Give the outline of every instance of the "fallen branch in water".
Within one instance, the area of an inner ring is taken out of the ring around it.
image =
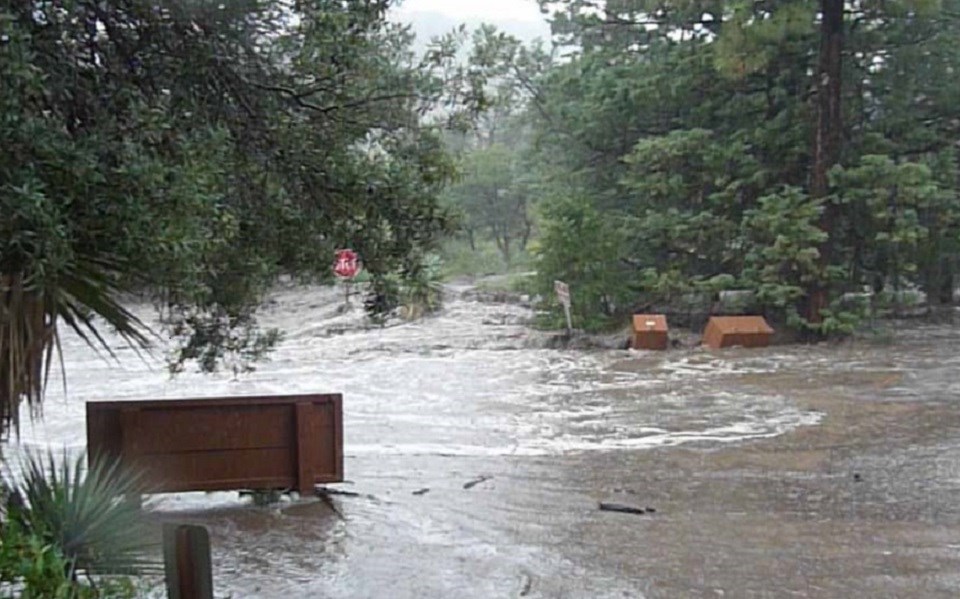
[[[605,511],[623,513],[638,515],[643,515],[652,514],[657,511],[653,508],[641,508],[615,503],[599,502],[599,507],[600,511]]]
[[[332,496],[330,495],[349,497],[359,497],[363,496],[360,493],[336,489],[332,489],[327,487],[316,487],[315,492],[317,496]]]
[[[463,489],[467,490],[471,489],[475,486],[494,478],[490,476],[481,476],[468,482],[463,485]]]

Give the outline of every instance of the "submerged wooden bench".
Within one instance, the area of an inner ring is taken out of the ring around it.
[[[715,316],[710,318],[703,335],[703,344],[713,349],[718,349],[737,346],[748,348],[760,348],[769,346],[774,331],[762,316]]]
[[[142,473],[151,492],[293,489],[303,494],[312,494],[317,484],[343,482],[342,395],[325,394],[146,401],[89,402],[86,407],[88,454],[90,461],[100,456],[120,460],[122,466]]]
[[[657,350],[666,350],[669,344],[668,334],[669,330],[666,316],[661,314],[634,314],[633,319],[633,334],[632,347],[636,349]]]

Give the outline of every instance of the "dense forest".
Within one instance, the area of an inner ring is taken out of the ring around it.
[[[496,81],[511,93],[496,94],[469,146],[462,156],[462,178],[448,194],[465,215],[471,241],[479,230],[502,250],[504,258],[533,241],[539,292],[549,299],[554,278],[571,283],[578,326],[601,329],[637,309],[669,309],[714,298],[725,289],[749,292],[757,310],[814,338],[849,332],[876,304],[924,294],[931,304],[953,301],[958,251],[957,145],[960,116],[956,70],[960,65],[955,41],[960,17],[957,3],[845,3],[833,0],[741,3],[711,2],[569,1],[540,3],[552,20],[552,50],[520,47],[506,36],[478,35],[472,62],[481,66],[499,56],[508,63]]]

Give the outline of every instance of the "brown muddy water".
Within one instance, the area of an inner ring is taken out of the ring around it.
[[[271,360],[246,376],[186,374],[171,380],[158,359],[146,362],[123,350],[119,363],[101,360],[72,337],[65,341],[69,394],[52,389],[43,422],[26,428],[14,452],[49,446],[83,450],[85,400],[170,398],[262,393],[343,392],[346,475],[349,482],[337,487],[359,495],[333,497],[339,515],[319,500],[288,501],[260,508],[234,493],[164,495],[146,501],[151,519],[204,524],[211,532],[217,596],[238,598],[761,597],[960,597],[960,327],[893,323],[892,342],[724,351],[682,350],[662,353],[544,350],[540,336],[524,325],[531,313],[519,306],[460,300],[464,288],[451,288],[444,313],[421,322],[366,329],[358,309],[341,312],[339,292],[303,288],[280,293],[264,318],[288,333]],[[598,510],[600,501],[644,508],[643,516]]]

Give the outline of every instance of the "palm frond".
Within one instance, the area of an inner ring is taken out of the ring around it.
[[[19,408],[21,400],[25,399],[34,410],[39,406],[45,381],[43,376],[45,371],[44,364],[48,362],[54,334],[53,319],[48,313],[46,303],[41,295],[26,288],[23,277],[19,275],[3,275],[0,279],[0,366],[0,420],[6,429],[11,424],[19,431]]]
[[[124,341],[134,348],[148,348],[150,344],[150,328],[116,299],[123,291],[118,282],[126,268],[118,262],[101,256],[77,262],[61,276],[57,285],[46,291],[52,296],[59,315],[90,345],[94,345],[84,333],[84,329],[92,335],[100,346],[113,356],[113,351],[93,322],[91,315],[98,317],[114,328]]]
[[[124,290],[119,282],[131,268],[111,258],[102,256],[75,256],[70,264],[60,269],[56,276],[41,277],[36,274],[0,273],[0,425],[5,433],[12,428],[19,435],[20,421],[20,405],[25,400],[30,407],[32,417],[39,414],[54,359],[59,360],[63,373],[63,358],[58,325],[62,322],[70,328],[92,349],[106,351],[112,358],[117,356],[103,333],[103,325],[113,328],[124,342],[136,350],[149,349],[152,333],[146,324],[120,303],[119,298]],[[66,390],[65,374],[62,382]]]

